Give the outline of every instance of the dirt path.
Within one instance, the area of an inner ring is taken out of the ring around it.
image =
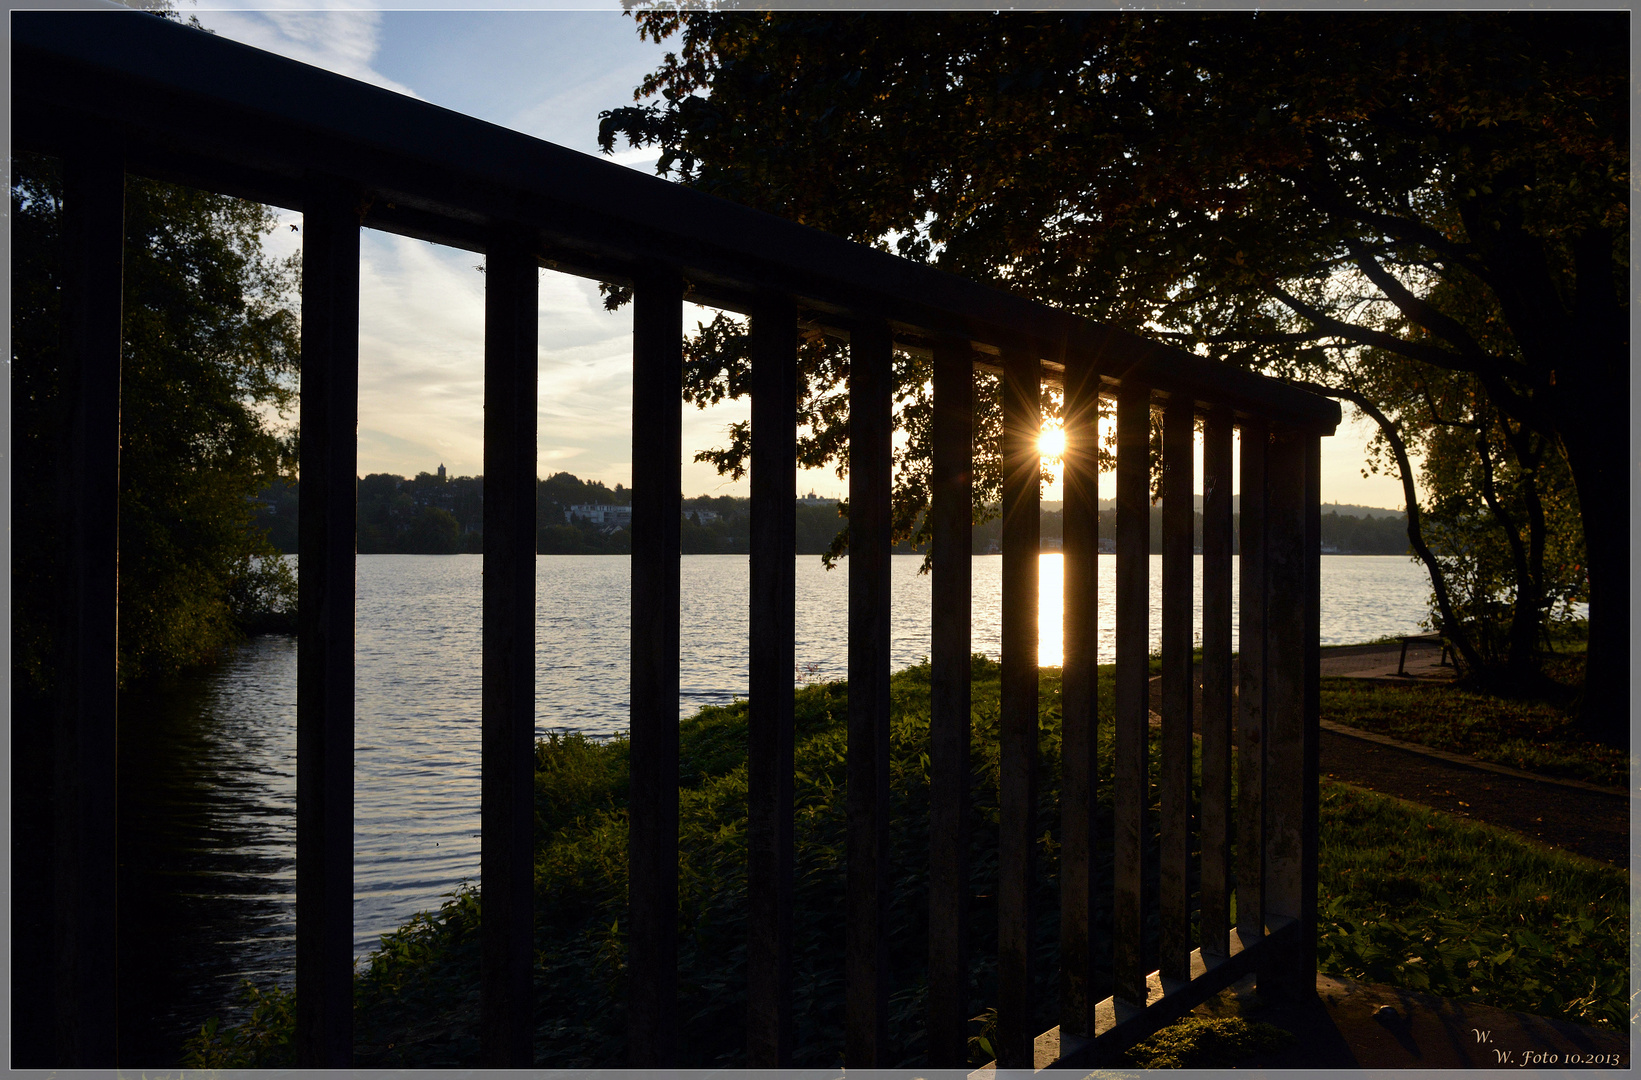
[[[1630,800],[1627,795],[1562,784],[1549,779],[1509,775],[1325,728],[1320,734],[1320,772],[1324,776],[1516,832],[1536,841],[1617,866],[1628,867],[1630,860]],[[1405,677],[1396,676],[1402,646],[1396,644],[1325,649],[1322,654],[1323,677],[1353,677],[1427,685],[1436,694],[1452,677],[1452,669],[1439,666],[1439,650],[1417,645],[1407,651]],[[1151,710],[1160,708],[1160,679],[1151,680]]]
[[[1320,739],[1320,770],[1323,775],[1452,814],[1507,828],[1546,844],[1617,866],[1629,865],[1629,801],[1627,797],[1471,768],[1324,729]]]

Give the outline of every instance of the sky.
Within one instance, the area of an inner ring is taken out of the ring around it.
[[[597,153],[598,112],[630,104],[641,77],[657,66],[667,46],[639,40],[634,22],[613,5],[601,10],[550,10],[538,0],[514,0],[512,11],[379,10],[366,3],[272,7],[264,0],[249,4],[180,0],[180,9],[220,35],[593,155]],[[382,472],[411,476],[444,465],[451,476],[482,473],[483,256],[366,229],[361,246],[359,474]],[[542,270],[538,390],[538,475],[565,471],[610,485],[631,485],[630,311],[605,312],[595,283]],[[1398,479],[1361,476],[1372,422],[1354,420],[1349,407],[1337,435],[1323,440],[1321,501],[1400,509],[1404,501]],[[744,399],[701,411],[684,405],[682,485],[684,495],[747,495],[747,481],[731,482],[693,454],[724,443],[728,427],[750,413]],[[829,469],[799,474],[799,491],[841,497],[848,486]],[[653,175],[656,150],[624,150],[613,160]],[[282,225],[268,241],[280,253],[295,251],[301,234]],[[711,310],[686,308],[685,328],[712,318]],[[1044,499],[1059,499],[1058,484],[1044,491]],[[300,214],[282,213],[286,222],[300,226]]]

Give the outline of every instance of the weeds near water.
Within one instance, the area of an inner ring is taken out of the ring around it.
[[[1319,957],[1324,971],[1593,1024],[1623,1024],[1627,1015],[1627,878],[1623,872],[1537,851],[1500,832],[1325,781],[1321,804]],[[552,735],[537,745],[535,819],[537,1059],[564,1068],[620,1067],[626,1059],[627,740]],[[690,1067],[735,1067],[744,1061],[746,1002],[746,704],[703,709],[680,725],[680,1063]],[[842,1062],[843,1009],[846,684],[816,682],[796,693],[794,960],[797,1066],[830,1068]],[[464,888],[385,939],[354,982],[357,1067],[468,1066],[477,1060],[480,893]],[[891,968],[890,1036],[902,1066],[922,1061],[926,995],[929,668],[899,672],[891,682]],[[990,1059],[989,1007],[995,1002],[999,670],[979,655],[972,663],[971,974],[968,995],[974,1065]],[[1054,1022],[1058,897],[1059,674],[1046,668],[1040,681],[1041,759],[1036,943],[1040,1031]],[[188,1045],[190,1067],[289,1066],[294,1008],[289,992],[254,992],[252,1017],[235,1028],[208,1027]],[[1111,730],[1102,724],[1101,814],[1111,812]],[[1102,715],[1110,717],[1111,672],[1101,671]]]

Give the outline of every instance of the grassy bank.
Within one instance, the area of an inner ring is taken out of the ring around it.
[[[1453,685],[1397,685],[1344,678],[1321,680],[1321,714],[1324,719],[1421,745],[1473,755],[1479,759],[1547,775],[1581,780],[1613,787],[1627,787],[1630,778],[1626,751],[1585,740],[1576,727],[1575,703],[1582,688],[1584,658],[1582,641],[1570,635],[1558,639],[1558,652],[1544,658],[1544,681],[1536,694],[1502,695],[1475,688],[1463,682]]]
[[[1320,952],[1324,970],[1589,1023],[1618,1026],[1627,1016],[1626,874],[1536,850],[1483,826],[1461,823],[1339,785],[1323,785]],[[624,1027],[627,743],[569,736],[543,741],[537,751],[536,945],[537,1060],[557,1068],[623,1065]],[[706,709],[681,725],[680,948],[681,1064],[739,1066],[745,1034],[745,705]],[[795,940],[798,1065],[826,1067],[840,1062],[843,1042],[844,762],[847,685],[807,686],[798,693]],[[477,1058],[479,894],[466,890],[389,936],[356,981],[356,1064],[360,1067],[472,1065]],[[928,668],[899,672],[892,681],[891,1041],[907,1066],[921,1061],[925,1003]],[[998,672],[995,663],[974,659],[972,949],[968,1015],[978,1016],[995,1001]],[[1042,752],[1038,906],[1039,1028],[1051,1027],[1057,991],[1051,980],[1057,931],[1058,672],[1048,669],[1041,679]],[[190,1063],[200,1067],[289,1063],[290,995],[263,993],[249,1024],[196,1038]],[[1102,814],[1109,829],[1111,738],[1108,724],[1102,738]],[[1096,924],[1109,927],[1109,897],[1103,897]]]

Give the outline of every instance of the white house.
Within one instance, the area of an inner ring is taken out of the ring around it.
[[[630,505],[583,504],[571,506],[565,513],[565,520],[568,522],[578,518],[598,525],[616,527],[630,527],[632,520],[632,509]]]

